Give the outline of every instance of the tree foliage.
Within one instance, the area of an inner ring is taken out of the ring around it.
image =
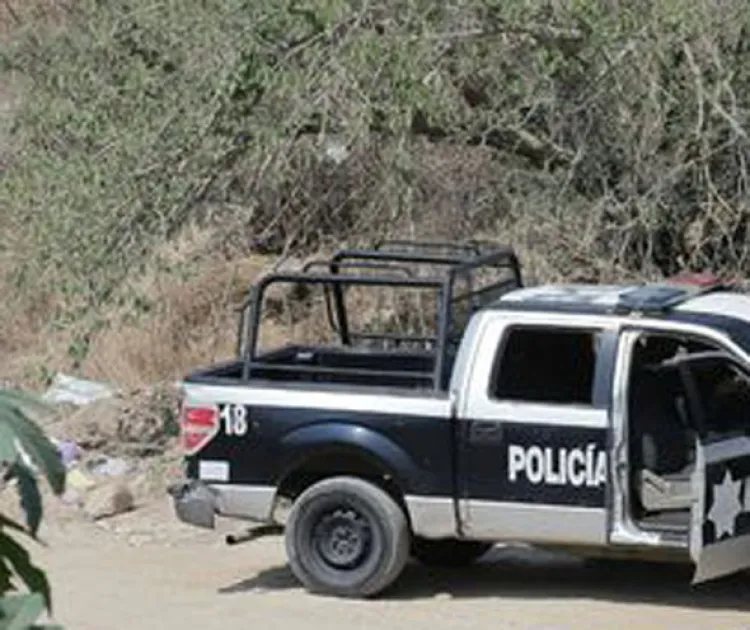
[[[15,114],[0,190],[0,227],[16,236],[14,275],[19,286],[54,292],[69,316],[71,303],[87,311],[123,296],[123,281],[149,261],[156,247],[194,220],[222,228],[214,249],[223,252],[229,247],[272,251],[394,231],[498,234],[522,224],[554,272],[568,275],[577,264],[599,277],[607,270],[646,275],[668,274],[685,267],[748,273],[748,137],[750,50],[747,35],[750,17],[743,0],[674,0],[667,2],[600,0],[447,1],[288,0],[273,3],[210,0],[192,5],[146,0],[112,3],[84,0],[71,4],[55,30],[21,29],[0,61],[25,103]],[[324,157],[332,138],[348,147],[349,157],[340,164]]]

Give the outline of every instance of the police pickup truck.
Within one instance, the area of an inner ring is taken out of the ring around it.
[[[330,259],[312,261],[299,271],[271,273],[255,283],[243,313],[236,359],[192,373],[182,382],[181,439],[185,454],[185,479],[169,488],[180,520],[213,529],[216,515],[255,522],[245,535],[226,537],[233,543],[271,533],[283,533],[291,571],[309,591],[344,596],[371,597],[395,582],[410,557],[427,564],[470,564],[496,543],[521,543],[591,556],[694,563],[694,584],[750,568],[750,295],[700,274],[661,283],[626,286],[524,286],[514,251],[488,243],[445,244],[390,241],[369,249],[340,251]],[[272,334],[284,320],[297,331],[311,327],[313,340],[301,344]],[[394,294],[390,306],[367,297],[385,289]],[[271,336],[262,341],[264,326],[271,326]]]

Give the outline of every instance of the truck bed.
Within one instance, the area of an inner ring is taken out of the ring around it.
[[[306,346],[288,346],[260,356],[250,364],[249,379],[265,381],[331,383],[378,387],[396,387],[412,389],[432,389],[434,384],[435,354],[429,351],[380,350],[353,348]],[[221,381],[242,381],[244,363],[241,359],[212,366],[189,374],[185,380],[194,382]],[[440,384],[445,385],[452,369],[453,353],[448,354]]]

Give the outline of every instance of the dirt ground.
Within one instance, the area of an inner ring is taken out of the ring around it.
[[[626,564],[607,569],[544,553],[496,548],[477,566],[457,571],[432,571],[416,565],[409,566],[394,590],[374,601],[350,601],[307,595],[299,586],[286,566],[281,536],[232,547],[224,545],[222,532],[231,531],[231,524],[222,523],[219,532],[209,532],[182,525],[174,518],[168,499],[156,499],[130,513],[94,523],[51,516],[41,532],[48,546],[32,550],[36,561],[50,571],[55,607],[54,618],[68,630],[234,630],[274,626],[309,630],[350,627],[427,629],[456,628],[608,628],[701,628],[750,628],[750,580],[746,575],[693,590],[689,585],[689,568],[657,568]]]

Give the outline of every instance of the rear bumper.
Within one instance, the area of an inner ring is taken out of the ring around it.
[[[185,480],[169,487],[167,492],[171,495],[176,515],[180,521],[199,527],[210,529],[215,527],[216,515],[265,523],[271,523],[276,492],[274,487],[266,486],[211,484],[194,480]]]

